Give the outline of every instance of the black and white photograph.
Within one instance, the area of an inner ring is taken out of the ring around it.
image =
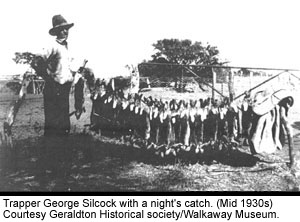
[[[0,192],[171,192],[194,191],[300,191],[300,22],[299,3],[295,0],[244,0],[112,0],[108,1],[84,0],[11,0],[1,2],[0,25],[1,29],[0,52]]]

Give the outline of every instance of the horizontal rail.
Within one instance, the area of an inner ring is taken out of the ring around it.
[[[275,68],[268,68],[248,67],[230,66],[211,65],[184,65],[180,64],[166,63],[156,63],[152,62],[150,63],[140,63],[139,66],[148,65],[164,65],[175,66],[192,67],[202,67],[219,68],[225,68],[242,69],[248,69],[265,70],[283,71],[300,71],[300,70],[295,69],[291,69]]]

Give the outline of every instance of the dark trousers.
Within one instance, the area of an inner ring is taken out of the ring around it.
[[[70,129],[69,106],[69,95],[72,83],[69,82],[62,85],[57,83],[52,80],[47,80],[49,81],[45,81],[44,94],[44,113],[45,117],[44,136],[61,136],[69,134]]]

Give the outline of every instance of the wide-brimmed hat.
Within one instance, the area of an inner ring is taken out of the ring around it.
[[[54,36],[58,33],[56,32],[62,28],[64,28],[71,29],[69,28],[73,27],[74,23],[68,23],[65,18],[61,15],[55,15],[54,17],[53,15],[52,21],[53,27],[49,30],[49,34]]]

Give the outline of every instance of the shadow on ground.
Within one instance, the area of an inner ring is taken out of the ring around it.
[[[44,138],[21,140],[15,143],[14,149],[9,150],[5,149],[1,149],[0,154],[0,190],[15,191],[126,191],[149,190],[155,191],[170,190],[170,187],[180,184],[188,183],[190,179],[177,167],[172,166],[195,164],[197,161],[184,160],[179,157],[171,157],[163,159],[155,155],[150,155],[143,150],[128,145],[99,141],[88,135],[72,135],[67,138]],[[201,164],[208,166],[214,163],[219,163],[234,167],[251,167],[261,160],[257,157],[248,154],[239,150],[235,150],[226,155],[213,155],[217,158],[211,159],[209,155],[207,159],[202,159]]]

